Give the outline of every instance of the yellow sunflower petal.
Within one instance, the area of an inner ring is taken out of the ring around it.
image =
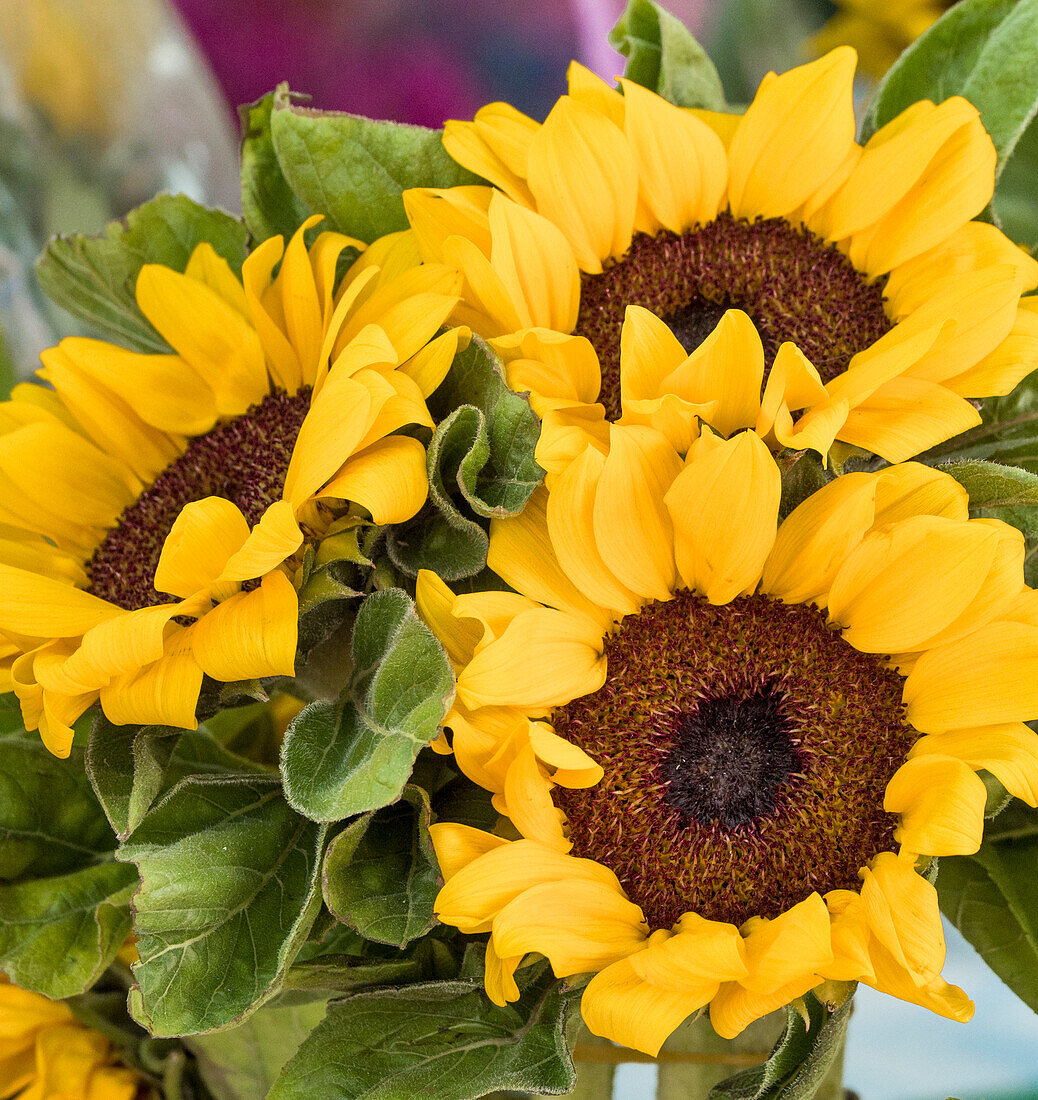
[[[209,242],[203,241],[194,248],[185,268],[184,274],[203,283],[218,294],[226,302],[244,316],[248,317],[248,303],[241,283],[235,275],[228,261],[217,253]]]
[[[729,199],[733,216],[749,218],[783,216],[801,205],[842,165],[854,141],[855,125],[852,97],[855,57],[854,51],[842,46],[822,58],[763,83],[739,125],[729,148]]]
[[[641,948],[648,935],[641,909],[610,884],[585,880],[543,882],[528,888],[504,906],[493,920],[493,936],[496,950],[505,957],[536,951],[548,957],[557,978],[599,970]]]
[[[739,595],[752,592],[761,578],[762,569],[775,541],[781,486],[779,471],[764,442],[753,432],[743,432],[702,454],[695,444],[689,459],[664,498],[674,524],[676,561],[685,585],[704,594],[710,603],[726,604]]]
[[[860,896],[856,891],[838,890],[826,893],[825,899],[831,918],[831,936],[834,960],[822,969],[826,978],[839,981],[854,981],[864,979],[874,979],[875,975],[869,951],[871,932]]]
[[[269,676],[294,674],[298,619],[298,600],[292,583],[279,569],[264,576],[259,588],[248,592],[241,592],[220,603],[200,618],[191,629],[191,645],[195,659],[206,674],[225,682]]]
[[[486,992],[491,1001],[500,1006],[518,1000],[520,995],[518,987],[514,979],[515,970],[522,961],[522,956],[503,958],[498,954],[492,936],[487,943],[484,962]]]
[[[988,526],[921,515],[868,534],[845,561],[831,587],[828,599],[830,618],[844,627],[843,638],[862,652],[891,654],[916,651],[951,626],[977,597],[999,551],[999,533]],[[942,563],[939,571],[934,569],[935,556]]]
[[[536,490],[521,513],[514,516],[492,520],[490,546],[486,564],[513,588],[539,602],[573,614],[586,616],[604,633],[614,620],[611,612],[596,605],[581,592],[566,575],[558,562],[548,529],[547,513],[548,493],[542,486]]]
[[[458,698],[468,706],[511,705],[536,710],[562,704],[597,690],[604,683],[605,671],[601,635],[597,628],[583,616],[574,616],[554,609],[536,608],[520,613],[495,641],[478,652],[459,674],[457,686]]]
[[[480,109],[474,122],[446,120],[442,140],[445,149],[453,159],[482,178],[491,182],[512,199],[532,208],[534,203],[525,179],[509,167],[491,147],[477,124],[482,115],[492,126],[495,116],[505,119],[505,128],[514,137],[515,129],[507,124],[518,122],[514,108],[502,103],[496,103]]]
[[[116,724],[169,725],[191,729],[198,727],[195,714],[203,673],[191,652],[187,650],[170,654],[141,671],[115,678],[99,692],[102,708],[110,721]]]
[[[218,582],[228,582],[233,584],[261,577],[291,557],[300,547],[304,539],[291,506],[287,501],[278,501],[268,507],[259,521],[250,531],[240,549],[231,554],[219,574]]]
[[[699,119],[632,81],[622,80],[625,114],[623,125],[637,166],[641,197],[660,226],[680,235],[696,224],[709,222],[716,217],[727,185],[727,162],[724,146],[712,129]]]
[[[966,521],[969,513],[969,499],[966,489],[950,475],[920,463],[907,462],[885,469],[878,477],[876,488],[876,509],[874,523],[877,527],[918,515],[933,515]]]
[[[467,347],[471,337],[469,330],[461,327],[453,328],[430,341],[428,344],[402,363],[399,369],[416,383],[422,395],[427,398],[435,391],[446,376],[458,351]]]
[[[661,600],[670,599],[677,580],[674,558],[674,530],[664,499],[681,466],[679,457],[665,437],[651,429],[638,426],[624,427],[612,425],[610,429],[610,447],[598,483],[593,514],[594,535],[598,551],[610,571],[626,586],[640,595]]]
[[[603,259],[622,256],[630,244],[634,223],[638,182],[632,151],[626,137],[613,123],[593,109],[568,97],[560,98],[533,139],[529,151],[528,176],[530,189],[541,213],[561,229],[570,244],[580,269],[589,273],[600,273]]]
[[[646,951],[632,957],[632,966],[645,981],[679,992],[697,985],[744,979],[747,975],[745,943],[735,926],[725,922],[707,920],[690,912],[682,916],[675,928],[675,934],[654,944]]]
[[[248,523],[236,505],[222,497],[211,496],[184,506],[166,537],[155,572],[153,583],[157,591],[185,598],[205,589],[219,578],[230,557],[244,546],[250,532]]]
[[[482,635],[482,630],[477,623],[454,616],[455,594],[434,572],[420,569],[416,584],[416,605],[420,616],[441,641],[450,658],[456,665],[465,664],[471,659],[474,650]]]
[[[508,844],[508,840],[466,825],[449,822],[442,822],[431,825],[429,830],[438,864],[446,882],[461,870],[487,852]]]
[[[368,510],[376,524],[401,523],[415,515],[428,496],[428,479],[425,448],[418,440],[404,436],[390,436],[378,441],[348,460],[340,470],[317,494],[320,498],[332,497],[355,502]]]
[[[542,418],[549,408],[592,403],[598,398],[601,382],[601,372],[598,358],[591,343],[585,338],[541,328],[532,328],[491,340],[491,344],[502,357],[510,387],[518,392],[530,391],[531,404]]]
[[[444,262],[443,244],[450,236],[458,236],[471,240],[483,255],[489,256],[492,244],[488,215],[489,205],[494,189],[487,187],[465,187],[443,189],[419,188],[404,190],[402,200],[422,258],[423,262]]]
[[[847,555],[855,548],[873,523],[878,479],[874,474],[850,473],[837,478],[809,496],[779,526],[774,546],[763,569],[762,591],[790,603],[816,603],[821,607],[827,606],[829,589]]]
[[[594,508],[597,491],[605,463],[604,456],[593,447],[587,447],[581,455],[568,466],[557,482],[548,498],[546,515],[550,536],[561,567],[574,584],[592,601],[602,607],[621,614],[633,613],[640,605],[638,598],[609,569],[597,547],[594,532]]]
[[[687,1018],[710,1001],[717,990],[717,982],[704,981],[680,991],[655,985],[640,978],[634,962],[664,939],[668,933],[661,931],[653,934],[645,951],[636,953],[614,963],[594,976],[584,991],[581,1002],[581,1014],[587,1027],[592,1033],[653,1056],[657,1055],[665,1040]]]
[[[595,785],[602,779],[603,769],[583,750],[555,734],[549,725],[532,721],[529,725],[530,744],[538,759],[552,771],[552,778],[558,785],[573,789],[584,789]]]
[[[593,860],[577,858],[529,840],[521,840],[492,848],[451,875],[435,901],[435,910],[441,920],[467,932],[489,932],[495,916],[512,900],[529,888],[548,882],[591,881],[604,884],[621,896],[619,884],[613,873]],[[434,833],[434,844],[438,838]]]
[[[124,614],[121,608],[61,581],[10,566],[0,565],[0,630],[40,638],[75,638],[101,623]]]
[[[563,835],[563,814],[554,804],[550,793],[552,785],[539,765],[536,754],[530,744],[525,744],[507,771],[503,791],[507,817],[523,836],[563,852],[568,852],[573,845]],[[521,955],[523,951],[511,952]]]
[[[278,234],[258,244],[244,261],[242,268],[243,289],[249,306],[249,316],[260,339],[270,373],[276,384],[290,393],[295,393],[302,383],[303,372],[299,357],[283,330],[284,322],[279,295],[272,289],[272,275],[274,267],[280,262],[284,252],[283,238]]]
[[[920,1005],[937,1014],[961,1022],[967,1022],[972,1018],[975,1006],[962,989],[946,982],[939,975],[927,982],[921,982],[916,975],[898,963],[895,957],[883,945],[873,941],[870,945],[870,953],[875,975],[873,979],[863,978],[865,982],[878,990],[908,1002]]]
[[[921,985],[938,977],[945,958],[945,944],[936,889],[915,871],[913,860],[881,852],[863,872],[862,902],[873,935],[910,974]]]
[[[804,976],[816,974],[833,959],[828,908],[819,894],[813,893],[772,920],[754,919],[747,934],[744,928],[747,975],[739,983],[752,992],[765,995],[799,980]]]
[[[934,754],[955,758],[975,770],[985,770],[991,772],[1010,794],[1025,801],[1032,807],[1038,805],[1038,734],[1022,723],[1008,723],[924,736],[910,749],[909,760],[925,759]]]
[[[941,385],[915,378],[901,377],[886,382],[869,397],[866,403],[851,408],[839,433],[840,439],[873,452],[891,462],[901,462],[941,442],[980,424],[982,419],[976,408]]]
[[[937,733],[964,728],[1025,720],[1038,716],[1038,628],[1023,623],[995,621],[957,641],[926,652],[919,659],[905,681],[903,695],[909,721],[923,733]]]
[[[576,326],[580,290],[579,273],[573,253],[563,233],[547,219],[512,202],[500,194],[495,194],[490,203],[489,220],[492,237],[490,260],[515,305],[522,328],[543,327],[569,333]]]
[[[608,118],[619,128],[623,129],[626,104],[624,96],[615,88],[585,66],[576,61],[571,61],[567,69],[567,91],[572,98],[593,108]]]
[[[1038,368],[1038,297],[1032,296],[1020,300],[1017,304],[1016,315],[1010,332],[995,349],[960,374],[943,380],[943,384],[954,393],[967,398],[1004,395],[1010,393],[1022,379]]]
[[[136,297],[141,310],[168,343],[212,388],[220,415],[239,415],[267,395],[269,384],[263,351],[257,332],[241,313],[203,283],[158,264],[147,264],[142,267],[136,283]]]
[[[896,835],[901,844],[910,852],[936,856],[972,854],[979,849],[983,835],[986,788],[976,772],[959,759],[942,755],[927,755],[906,761],[895,773],[886,787],[883,806],[887,812],[901,814],[901,823]]]
[[[710,1019],[712,1027],[722,1038],[731,1039],[737,1037],[751,1023],[792,1002],[820,984],[821,980],[818,975],[807,973],[786,985],[765,993],[750,990],[737,982],[723,983],[710,1004]]]

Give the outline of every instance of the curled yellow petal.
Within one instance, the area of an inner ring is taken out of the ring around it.
[[[928,754],[908,761],[899,768],[888,784],[884,798],[884,810],[902,815],[897,837],[908,852],[937,856],[972,854],[979,849],[983,833],[986,788],[976,773],[961,760],[949,756]]]

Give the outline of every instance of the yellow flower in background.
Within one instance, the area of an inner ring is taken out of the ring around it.
[[[104,1036],[80,1023],[65,1004],[19,988],[0,975],[0,1100],[140,1100],[154,1094],[143,1078],[131,1069],[117,1064],[117,1055],[112,1043]]]
[[[753,1020],[829,982],[859,981],[959,1021],[973,1014],[967,995],[941,978],[945,949],[936,892],[922,873],[930,856],[975,853],[982,839],[986,790],[977,772],[985,769],[1032,806],[1038,803],[1038,738],[1022,721],[1038,714],[1038,596],[1022,582],[1023,538],[998,520],[969,520],[967,495],[951,477],[916,463],[839,477],[777,523],[781,476],[763,440],[750,431],[725,441],[705,428],[684,462],[664,436],[645,426],[613,426],[605,455],[591,447],[518,517],[492,521],[489,565],[514,591],[455,595],[432,573],[419,575],[418,608],[456,665],[457,701],[445,721],[460,768],[487,789],[521,835],[514,841],[447,821],[431,827],[445,884],[435,905],[439,918],[466,934],[488,933],[486,991],[500,1005],[518,997],[513,971],[530,951],[548,957],[557,977],[591,973],[581,1010],[592,1032],[652,1054],[687,1016],[708,1004],[715,1031],[731,1038]]]
[[[405,205],[423,259],[454,265],[466,279],[456,317],[490,340],[505,360],[512,388],[527,390],[544,426],[537,459],[553,475],[593,440],[606,444],[609,421],[655,426],[685,449],[704,421],[725,435],[748,426],[773,447],[813,448],[825,455],[835,438],[899,462],[980,422],[972,399],[1006,393],[1038,364],[1038,299],[1020,297],[1038,284],[1038,264],[991,225],[973,221],[992,197],[996,154],[974,107],[962,98],[914,104],[861,146],[856,141],[852,100],[855,54],[843,47],[812,63],[765,80],[744,116],[681,109],[629,80],[618,93],[578,64],[570,67],[568,90],[541,125],[502,102],[483,107],[473,122],[447,122],[443,143],[454,158],[495,185],[405,192]]]
[[[138,354],[95,339],[70,338],[44,353],[40,375],[52,388],[22,384],[0,408],[0,691],[16,692],[27,729],[37,729],[52,753],[68,755],[74,720],[97,700],[113,723],[160,723],[192,728],[203,675],[225,682],[294,672],[299,607],[294,582],[305,549],[326,534],[367,519],[379,524],[400,522],[418,511],[427,494],[424,446],[396,431],[409,425],[433,426],[424,400],[448,370],[460,333],[434,336],[456,303],[457,274],[441,266],[393,268],[392,240],[364,253],[335,290],[335,267],[350,238],[322,232],[308,250],[302,234],[320,219],[310,219],[284,248],[280,236],[263,242],[244,262],[241,282],[208,244],[198,245],[184,274],[156,265],[143,266],[135,288],[139,307],[173,349],[172,355]]]
[[[812,44],[820,54],[841,45],[849,45],[858,52],[861,68],[877,79],[887,71],[904,49],[920,36],[953,5],[954,0],[834,0],[837,12],[813,38]]]

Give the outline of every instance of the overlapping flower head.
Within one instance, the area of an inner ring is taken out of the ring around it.
[[[854,47],[860,56],[860,67],[874,77],[879,78],[890,68],[904,50],[950,8],[955,0],[836,0],[836,12],[814,37],[812,43],[820,54],[843,43]]]
[[[435,906],[441,920],[467,933],[488,933],[486,991],[501,1005],[518,996],[513,974],[528,952],[545,955],[559,977],[592,973],[581,1007],[591,1031],[652,1054],[683,1019],[708,1004],[713,1027],[724,1037],[812,990],[831,998],[841,982],[860,981],[954,1019],[969,1019],[972,1002],[940,976],[945,950],[935,889],[925,876],[927,857],[975,852],[983,834],[986,788],[977,772],[985,769],[1032,806],[1038,802],[1038,738],[1022,723],[1038,713],[1038,595],[1023,583],[1021,533],[997,520],[969,519],[965,491],[949,476],[914,462],[839,477],[778,521],[781,488],[778,467],[761,437],[747,430],[726,441],[705,427],[685,458],[655,429],[638,425],[618,434],[603,476],[598,459],[576,462],[518,516],[493,522],[489,564],[514,591],[455,594],[432,573],[419,575],[419,610],[448,650],[457,672],[457,702],[445,722],[459,767],[487,789],[522,837],[518,841],[445,821],[432,827],[445,884]]]
[[[81,1097],[87,1100],[142,1100],[155,1095],[141,1075],[118,1062],[113,1043],[99,1032],[88,1028],[78,1021],[66,1004],[17,987],[0,974],[0,1096],[20,1100],[48,1100],[53,1097]]]
[[[551,475],[583,450],[589,435],[606,443],[609,421],[656,426],[684,452],[702,420],[724,435],[748,426],[774,448],[813,448],[825,455],[836,439],[899,462],[979,423],[973,398],[1006,393],[1038,364],[1038,299],[1020,297],[1038,284],[1038,264],[989,224],[973,221],[993,196],[995,151],[974,107],[962,98],[916,103],[861,145],[856,141],[852,94],[856,55],[847,47],[780,76],[770,75],[743,116],[682,109],[627,79],[618,92],[575,63],[569,71],[569,90],[541,125],[502,102],[483,108],[472,122],[448,122],[443,143],[454,158],[495,185],[406,192],[405,203],[424,259],[453,264],[466,277],[457,316],[492,341],[504,359],[513,388],[527,390],[545,425],[537,458]]]
[[[160,723],[192,728],[203,675],[224,682],[293,673],[296,656],[298,605],[295,581],[307,550],[320,555],[320,538],[362,520],[385,525],[411,517],[426,499],[427,479],[423,444],[398,430],[414,425],[433,426],[424,399],[445,375],[460,337],[458,330],[435,337],[456,302],[457,274],[436,264],[402,271],[386,261],[394,241],[365,251],[335,288],[336,266],[345,248],[364,246],[338,233],[321,232],[308,249],[303,235],[321,219],[312,218],[284,245],[280,236],[263,242],[244,262],[241,281],[207,243],[197,246],[184,273],[156,265],[144,265],[135,287],[138,306],[173,349],[171,354],[140,354],[94,339],[70,338],[43,354],[40,375],[53,388],[24,384],[0,408],[0,688],[17,694],[27,729],[37,729],[52,753],[68,755],[74,720],[97,700],[114,723]]]

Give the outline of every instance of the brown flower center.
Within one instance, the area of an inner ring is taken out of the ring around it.
[[[751,316],[761,335],[769,368],[781,343],[793,340],[827,382],[844,371],[853,356],[871,345],[893,326],[884,309],[883,284],[867,280],[835,246],[781,218],[738,221],[725,211],[712,222],[678,236],[669,232],[636,235],[626,255],[599,275],[582,275],[581,305],[575,332],[591,341],[601,361],[603,379],[600,400],[612,420],[620,416],[619,343],[626,306],[641,305],[668,322],[689,353],[707,337],[727,308],[739,308]]]
[[[120,517],[116,525],[108,531],[87,565],[91,593],[129,610],[167,602],[169,597],[156,591],[152,583],[164,540],[185,504],[212,496],[222,496],[237,505],[250,525],[257,523],[268,506],[280,499],[295,441],[310,405],[310,389],[302,389],[293,395],[277,391],[235,418],[190,441],[186,449]]]
[[[666,603],[654,603],[624,621],[607,643],[608,679],[602,689],[555,711],[556,732],[584,749],[605,768],[603,782],[587,790],[555,789],[556,799],[567,815],[574,853],[610,866],[653,928],[669,928],[685,911],[739,925],[753,915],[775,917],[813,892],[859,887],[858,869],[879,852],[892,849],[895,817],[883,811],[884,789],[918,735],[903,719],[902,678],[878,658],[853,649],[814,606],[785,604],[757,594],[717,608],[685,590]]]

